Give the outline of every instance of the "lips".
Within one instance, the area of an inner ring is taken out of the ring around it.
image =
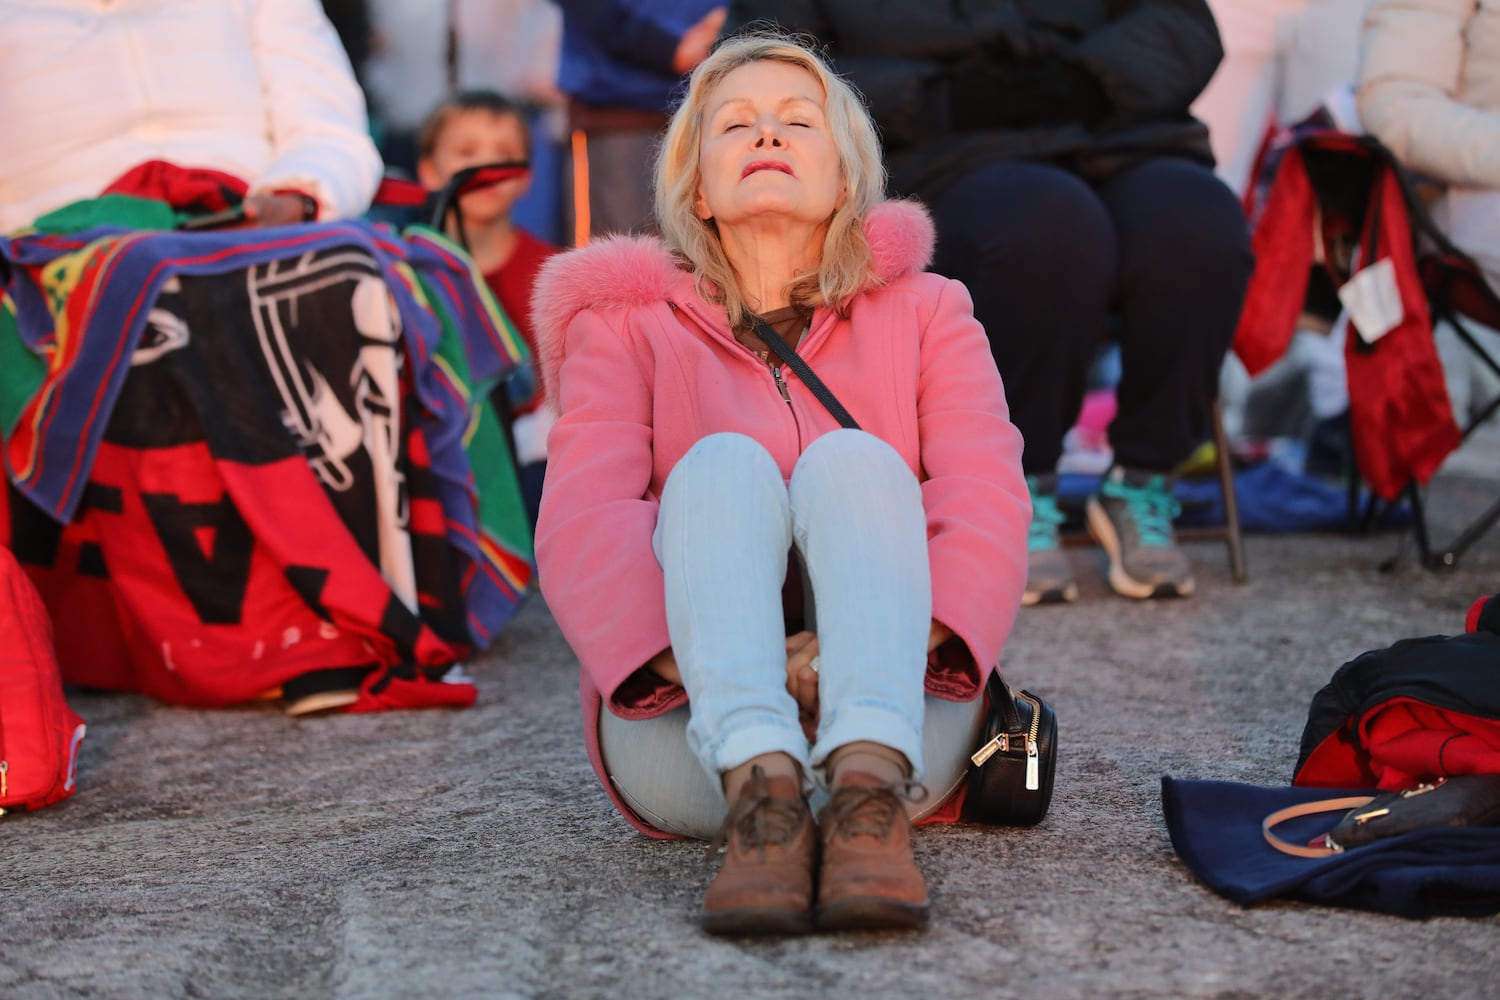
[[[752,162],[746,166],[742,172],[742,179],[754,173],[766,170],[778,171],[793,176],[790,166],[783,162],[771,160],[760,160]]]

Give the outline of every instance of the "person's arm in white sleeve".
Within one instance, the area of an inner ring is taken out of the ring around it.
[[[1476,10],[1476,0],[1376,0],[1367,12],[1362,36],[1358,110],[1364,127],[1386,145],[1405,166],[1446,183],[1500,188],[1500,110],[1473,106],[1459,101],[1460,77],[1467,58],[1480,58],[1479,53],[1466,53],[1466,30]]]
[[[264,91],[273,159],[264,173],[252,181],[251,192],[299,191],[317,199],[319,219],[358,216],[369,207],[384,168],[369,132],[365,101],[338,37],[316,0],[256,0],[251,37]]]

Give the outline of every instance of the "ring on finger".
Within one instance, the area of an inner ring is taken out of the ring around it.
[[[808,664],[809,669],[815,674],[819,673],[819,657],[815,654],[811,659]]]

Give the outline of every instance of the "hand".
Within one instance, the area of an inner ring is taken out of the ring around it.
[[[819,712],[818,673],[811,665],[819,650],[817,635],[813,632],[803,631],[786,638],[787,664],[787,690],[798,704],[800,721],[809,740],[814,739]]]
[[[931,623],[927,648],[929,653],[936,649],[954,635],[952,629],[934,619]]]
[[[297,194],[280,194],[259,193],[249,195],[244,199],[243,206],[247,226],[266,227],[296,224],[305,221],[305,205],[303,197]]]
[[[672,684],[681,685],[682,681],[680,670],[676,662],[674,651],[670,647],[656,655],[645,665],[646,669]]]
[[[727,17],[727,7],[720,6],[712,9],[697,23],[688,29],[680,39],[674,54],[673,63],[673,70],[680,74],[688,73],[708,56]]]

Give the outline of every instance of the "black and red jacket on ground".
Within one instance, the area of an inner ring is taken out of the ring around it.
[[[1174,848],[1189,870],[1214,891],[1246,907],[1273,897],[1421,918],[1439,915],[1488,916],[1500,912],[1500,826],[1435,827],[1411,831],[1317,858],[1290,856],[1271,846],[1263,835],[1263,821],[1277,811],[1335,797],[1406,788],[1442,775],[1500,772],[1500,594],[1477,602],[1469,613],[1466,634],[1407,639],[1347,662],[1312,701],[1293,787],[1261,787],[1233,782],[1162,779],[1163,812]],[[1282,823],[1279,834],[1293,843],[1318,841],[1337,820],[1338,813],[1320,811]]]
[[[1440,776],[1500,772],[1500,597],[1500,593],[1477,601],[1467,615],[1466,633],[1403,639],[1389,647],[1365,653],[1341,667],[1311,702],[1294,779],[1296,785],[1333,788],[1377,788],[1393,792]]]

